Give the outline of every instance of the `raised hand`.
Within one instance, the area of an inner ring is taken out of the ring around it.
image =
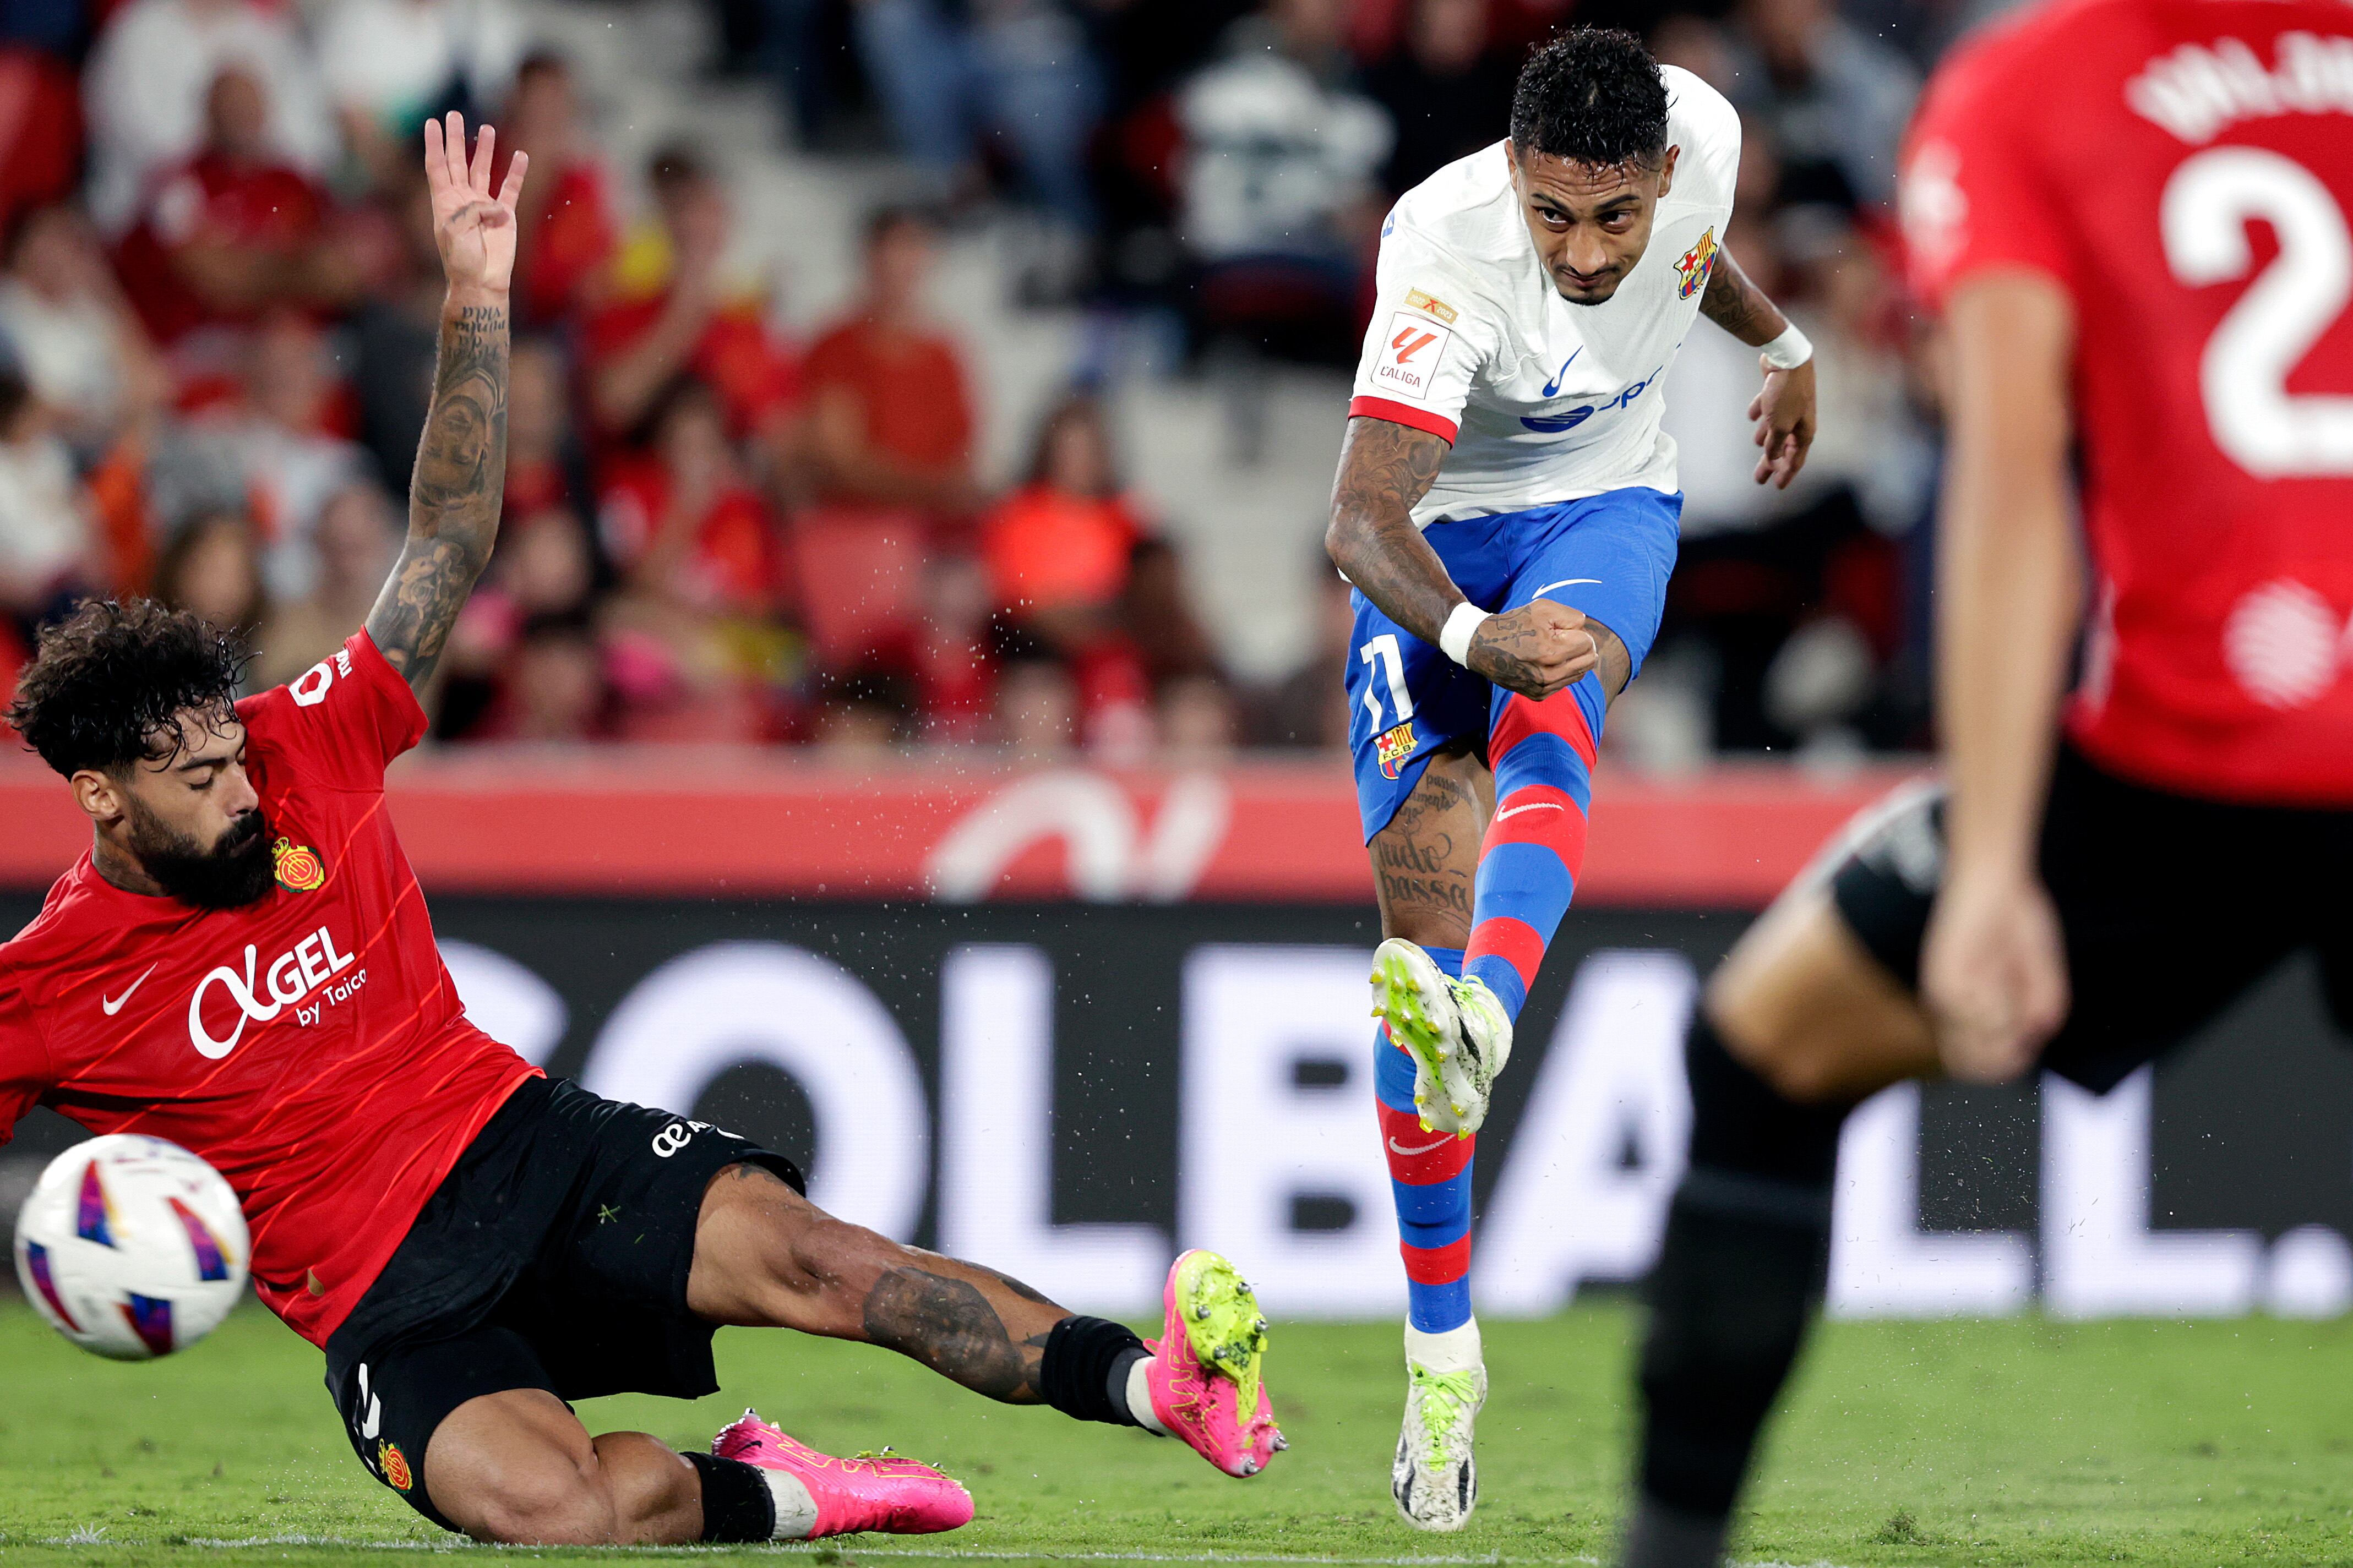
[[[424,126],[426,170],[430,192],[436,240],[449,288],[455,293],[504,296],[510,289],[519,231],[517,206],[528,164],[528,155],[519,151],[513,155],[502,186],[493,195],[491,184],[494,163],[496,131],[486,123],[479,131],[470,163],[466,155],[466,129],[462,115],[451,110],[444,121],[428,120]]]
[[[1473,672],[1520,695],[1539,700],[1565,689],[1597,667],[1602,651],[1599,638],[1582,613],[1550,600],[1537,599],[1517,609],[1490,616],[1473,632],[1466,662]]]
[[[365,626],[377,649],[416,690],[424,691],[459,610],[491,556],[502,504],[507,424],[510,289],[518,231],[516,209],[528,160],[517,152],[500,193],[490,194],[496,136],[488,125],[480,132],[471,165],[465,159],[465,122],[456,112],[425,125],[426,160],[437,243],[448,285],[441,314],[435,384],[410,484],[408,533],[401,553]]]

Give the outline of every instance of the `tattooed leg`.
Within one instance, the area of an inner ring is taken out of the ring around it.
[[[1493,780],[1484,765],[1465,751],[1432,755],[1417,787],[1369,844],[1384,936],[1400,936],[1425,947],[1461,949],[1471,929],[1474,882],[1481,840],[1493,808]]]
[[[986,1268],[900,1244],[827,1214],[763,1167],[742,1163],[723,1170],[705,1191],[687,1297],[690,1310],[708,1321],[744,1326],[772,1326],[881,1345],[903,1353],[973,1391],[1012,1404],[1038,1403],[1041,1397],[1039,1373],[1049,1334],[1071,1313],[1020,1282]]]
[[[1031,1403],[1038,1400],[1039,1371],[1052,1324],[1016,1341],[1001,1314],[975,1282],[912,1264],[891,1269],[879,1279],[865,1299],[863,1324],[867,1339],[906,1355],[976,1392],[1008,1403]]]

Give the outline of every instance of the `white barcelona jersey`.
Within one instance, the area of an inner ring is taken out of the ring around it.
[[[1741,138],[1737,113],[1720,94],[1685,69],[1662,67],[1670,99],[1669,145],[1680,148],[1669,193],[1659,202],[1649,247],[1608,301],[1588,307],[1562,299],[1539,261],[1512,183],[1504,142],[1445,166],[1399,199],[1385,224],[1377,264],[1378,297],[1360,361],[1349,412],[1434,432],[1453,443],[1433,487],[1412,515],[1421,526],[1446,518],[1515,511],[1629,487],[1677,489],[1674,441],[1661,429],[1662,377],[1694,323],[1732,210]]]

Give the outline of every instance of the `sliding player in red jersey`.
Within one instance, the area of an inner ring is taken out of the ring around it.
[[[954,1479],[911,1461],[821,1457],[747,1412],[703,1454],[680,1455],[644,1433],[588,1434],[565,1402],[624,1390],[692,1397],[716,1391],[710,1342],[717,1325],[779,1326],[890,1346],[987,1396],[1180,1436],[1230,1475],[1254,1474],[1282,1445],[1260,1379],[1264,1328],[1248,1288],[1216,1254],[1187,1252],[1168,1277],[1166,1338],[1149,1347],[1121,1324],[1074,1315],[993,1270],[904,1247],[815,1209],[790,1162],[703,1122],[595,1097],[537,1069],[470,1024],[439,958],[419,888],[385,813],[384,769],[426,731],[417,697],[493,544],[504,474],[509,299],[522,153],[494,196],[492,132],[482,130],[470,165],[458,115],[425,134],[437,236],[448,277],[435,390],[413,476],[407,542],[364,630],[290,685],[236,701],[242,657],[198,619],[144,602],[89,604],[44,636],[8,719],[68,783],[94,827],[92,848],[55,886],[36,921],[0,949],[0,1138],[36,1102],[97,1131],[166,1137],[208,1160],[236,1188],[251,1228],[251,1277],[266,1305],[326,1353],[328,1384],[363,1461],[428,1520],[491,1541],[585,1543],[803,1539],[860,1530],[936,1531],[968,1521],[973,1502]]]
[[[2000,1082],[2040,1066],[2102,1093],[2200,1026],[2294,949],[2318,948],[2339,1025],[2353,1022],[2353,930],[2341,903],[2353,862],[2353,12],[2320,0],[2064,0],[1997,26],[1955,52],[1931,86],[1904,156],[1903,207],[1915,286],[1941,317],[1949,356],[1949,462],[1939,524],[1939,689],[1947,780],[1871,812],[1745,936],[1706,987],[1687,1046],[1694,1111],[1688,1173],[1672,1202],[1641,1366],[1640,1493],[1624,1553],[1630,1568],[1714,1564],[1757,1437],[1822,1294],[1836,1142],[1846,1110],[1883,1086],[1912,1076]],[[2081,541],[2074,523],[2070,444],[2080,449]]]

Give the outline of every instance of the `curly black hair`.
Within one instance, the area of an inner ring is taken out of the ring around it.
[[[90,600],[40,635],[35,658],[22,673],[5,719],[56,773],[68,777],[83,769],[118,772],[139,761],[169,763],[182,749],[178,715],[191,710],[210,713],[228,708],[235,700],[248,658],[236,642],[191,612],[171,610],[150,599]]]
[[[1667,145],[1668,94],[1658,64],[1639,38],[1624,30],[1580,26],[1558,32],[1531,55],[1517,79],[1510,123],[1511,139],[1522,153],[1542,153],[1604,168],[1634,163],[1649,167],[1662,158]]]

